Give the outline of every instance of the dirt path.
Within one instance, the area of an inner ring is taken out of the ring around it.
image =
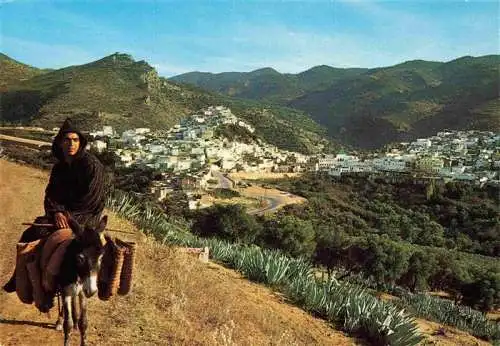
[[[135,232],[130,238],[140,243],[132,292],[124,297],[118,296],[105,303],[94,297],[89,302],[89,320],[88,340],[90,345],[348,345],[355,344],[355,340],[331,328],[327,323],[283,302],[280,296],[263,287],[249,282],[235,272],[212,263],[204,264],[189,256],[169,247],[163,246],[140,234],[132,225],[110,214],[110,227]],[[0,160],[0,247],[3,252],[0,258],[0,283],[4,283],[14,266],[15,244],[23,229],[20,224],[42,214],[42,201],[48,174],[35,169]],[[55,311],[50,318],[37,312],[36,307],[20,303],[16,295],[0,291],[0,345],[53,345],[62,344],[63,334],[54,330]],[[73,333],[72,345],[78,344],[78,337]]]
[[[228,175],[231,179],[239,181],[240,180],[252,180],[273,179],[278,179],[298,177],[302,175],[302,173],[281,173],[261,172],[238,172],[234,173],[231,173]]]
[[[23,144],[28,144],[40,147],[45,146],[50,147],[52,144],[50,142],[46,142],[37,140],[23,138],[0,134],[0,140],[22,143]]]

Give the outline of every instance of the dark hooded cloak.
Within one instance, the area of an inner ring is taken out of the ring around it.
[[[71,123],[70,119],[66,119],[54,140],[52,146],[52,153],[58,161],[54,166],[51,173],[45,196],[44,205],[46,215],[53,219],[56,212],[67,212],[77,221],[83,226],[96,227],[99,222],[105,204],[104,185],[104,169],[102,165],[96,157],[86,151],[87,140],[85,136]],[[73,160],[69,163],[65,162],[61,144],[65,134],[70,132],[78,134],[80,141],[79,151],[73,156]]]

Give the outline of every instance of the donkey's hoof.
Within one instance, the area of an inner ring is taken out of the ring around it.
[[[62,331],[63,329],[63,323],[59,321],[57,321],[56,324],[55,329],[58,331]]]

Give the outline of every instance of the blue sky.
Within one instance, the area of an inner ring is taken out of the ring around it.
[[[297,73],[322,64],[338,67],[372,67],[387,66],[414,59],[448,61],[464,55],[480,56],[500,53],[499,4],[495,1],[460,0],[394,1],[277,1],[216,1],[212,0],[182,1],[44,1],[0,0],[0,51],[22,62],[41,68],[55,68],[86,63],[116,52],[130,53],[137,60],[144,59],[157,68],[160,74],[167,77],[191,71],[221,72],[234,71],[244,72],[270,66],[283,73]]]

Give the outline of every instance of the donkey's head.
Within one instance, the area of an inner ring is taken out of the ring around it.
[[[76,268],[79,281],[82,285],[85,296],[90,297],[97,292],[97,277],[100,269],[101,261],[104,251],[103,239],[102,235],[107,223],[107,216],[104,216],[101,220],[97,228],[83,228],[76,222],[70,219],[70,225],[75,235],[75,239],[78,245],[75,256]]]

